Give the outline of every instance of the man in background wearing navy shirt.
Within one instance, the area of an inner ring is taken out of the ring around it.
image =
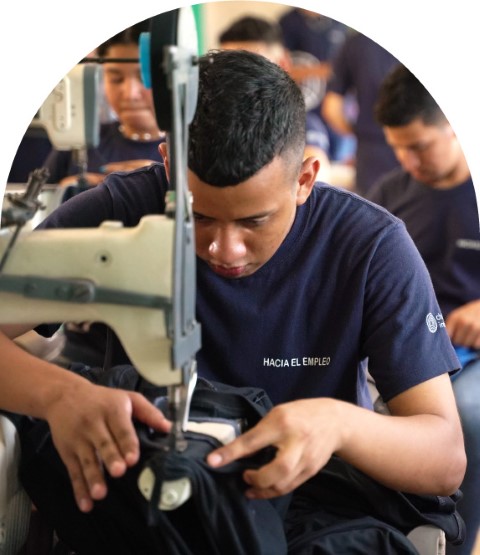
[[[467,472],[461,488],[465,498],[459,503],[459,511],[467,524],[467,539],[461,547],[448,546],[447,553],[471,554],[480,522],[480,507],[478,500],[480,493],[480,246],[479,215],[470,171],[457,137],[445,116],[427,90],[409,70],[400,65],[383,83],[376,108],[376,116],[383,127],[387,141],[394,150],[402,167],[381,177],[367,197],[381,205],[403,220],[429,270],[445,321],[445,326],[463,366],[462,371],[453,378],[453,386],[464,430],[467,458]]]

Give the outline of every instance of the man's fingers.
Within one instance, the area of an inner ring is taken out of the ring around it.
[[[293,445],[291,447],[285,446],[277,450],[276,457],[267,464],[258,469],[254,469],[246,470],[243,476],[245,481],[250,487],[247,495],[251,498],[268,498],[286,494],[291,491],[309,477],[316,472],[316,465],[312,463],[302,449],[295,449]]]
[[[124,427],[119,423],[114,420],[114,425],[111,431],[106,430],[98,439],[95,446],[98,456],[105,466],[109,474],[113,477],[119,477],[123,475],[128,467],[136,463],[139,455],[139,449],[138,438],[128,427]]]
[[[132,422],[132,416],[149,426],[164,431],[168,431],[172,425],[161,412],[141,395],[133,392],[128,394],[125,409],[110,414],[107,422],[108,428],[103,435],[98,438],[96,448],[110,475],[116,477],[123,475],[128,466],[132,466],[138,461],[140,454],[139,440]]]
[[[132,404],[132,414],[134,418],[142,422],[148,426],[162,432],[169,432],[172,424],[168,419],[166,419],[162,412],[157,408],[141,394],[132,392],[129,392],[130,400]]]
[[[288,477],[284,480],[280,480],[266,487],[262,487],[254,486],[247,489],[245,495],[250,499],[269,499],[288,494],[305,482],[312,475],[306,470],[302,470],[298,475]],[[255,484],[256,480],[255,472],[260,472],[258,471],[245,471],[244,478],[249,485]]]
[[[89,512],[93,507],[93,499],[92,492],[95,493],[95,499],[100,499],[104,497],[106,493],[106,488],[102,472],[94,479],[94,473],[88,472],[92,481],[91,485],[87,481],[85,471],[79,459],[76,455],[68,456],[63,457],[65,462],[72,486],[73,492],[77,505],[82,512]],[[90,465],[87,462],[87,467]]]
[[[167,432],[171,428],[171,424],[158,409],[139,393],[116,390],[95,386],[92,390],[92,405],[89,411],[65,411],[62,404],[58,410],[52,410],[49,420],[55,445],[68,470],[76,500],[80,510],[87,512],[92,509],[94,500],[103,499],[108,492],[104,476],[105,471],[115,478],[124,475],[128,467],[133,465],[138,461],[140,454],[140,445],[132,417],[152,427]],[[75,436],[75,442],[70,440]]]
[[[228,464],[233,461],[242,458],[252,455],[263,448],[273,444],[275,440],[269,433],[258,427],[255,427],[236,438],[233,442],[210,453],[207,458],[207,463],[213,467],[219,467]]]

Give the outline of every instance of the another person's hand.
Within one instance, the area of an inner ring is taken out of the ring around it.
[[[105,175],[100,173],[86,172],[82,177],[88,184],[92,186],[96,186],[104,180]],[[76,185],[79,183],[80,175],[79,174],[75,175],[71,175],[64,178],[60,181],[60,185],[64,187],[71,185]]]
[[[448,316],[446,320],[446,325],[447,331],[451,339],[454,344],[475,349],[480,349],[480,299],[466,304],[452,311]]]
[[[132,160],[108,163],[101,168],[102,173],[88,172],[83,175],[83,177],[90,186],[95,186],[101,183],[109,173],[123,171],[130,171],[149,166],[157,162],[147,159],[139,159],[137,160]],[[78,184],[80,175],[72,175],[64,178],[60,181],[60,185],[67,187],[66,186]]]
[[[51,404],[47,414],[47,419],[51,428],[53,441],[69,473],[77,505],[82,512],[89,512],[93,507],[93,501],[106,497],[107,489],[104,477],[104,468],[113,477],[119,477],[138,461],[140,453],[139,441],[132,422],[132,417],[155,429],[166,432],[170,430],[171,424],[158,409],[139,393],[97,386],[85,380],[83,384],[76,383],[75,390],[64,390],[60,392],[55,402]]]
[[[275,458],[269,463],[257,470],[245,470],[243,477],[249,487],[246,492],[248,498],[270,498],[289,493],[319,471],[327,462],[333,453],[341,446],[341,428],[334,417],[336,400],[324,398],[294,401],[274,407],[255,427],[243,434],[231,443],[213,452],[208,456],[207,461],[212,467],[219,467],[241,458],[251,455],[268,446],[274,446],[278,449]]]
[[[102,167],[103,174],[108,174],[113,172],[124,171],[131,171],[142,167],[146,167],[151,165],[155,163],[155,161],[147,159],[140,159],[136,160],[131,160],[116,162],[109,163]]]

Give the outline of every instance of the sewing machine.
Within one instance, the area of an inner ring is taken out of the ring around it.
[[[57,84],[42,105],[37,115],[34,119],[34,124],[45,128],[50,140],[57,150],[72,150],[83,149],[98,145],[100,124],[99,119],[100,89],[102,78],[101,68],[95,64],[78,64]]]
[[[152,86],[159,127],[166,131],[170,150],[171,170],[168,214],[144,217],[136,228],[124,228],[120,222],[105,222],[97,229],[40,230],[33,233],[24,231],[23,227],[39,207],[38,197],[46,178],[43,170],[33,171],[24,195],[10,195],[8,209],[2,211],[2,227],[0,234],[0,323],[104,322],[114,330],[139,373],[151,383],[167,387],[173,423],[170,446],[178,451],[184,448],[183,433],[187,427],[189,404],[196,378],[195,356],[200,346],[200,327],[195,318],[195,293],[196,285],[194,229],[187,179],[187,129],[195,111],[198,82],[198,68],[196,64],[197,37],[192,8],[181,8],[152,18],[150,33],[143,36],[140,44],[142,73]],[[86,119],[72,120],[67,98],[80,104],[75,92],[80,88],[62,80],[39,113],[55,147],[82,148],[91,145],[95,135],[73,133],[84,126]],[[77,71],[74,78],[86,77],[91,72]],[[183,486],[183,499],[189,492]]]

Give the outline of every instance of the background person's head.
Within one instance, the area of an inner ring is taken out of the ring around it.
[[[416,179],[421,182],[434,187],[448,187],[468,177],[468,168],[459,141],[446,117],[434,99],[420,81],[404,65],[398,65],[388,74],[381,86],[375,108],[375,117],[383,128],[387,142],[391,145],[402,167]]]
[[[244,51],[227,50],[208,53],[200,58],[200,73],[198,102],[193,122],[190,127],[188,166],[204,182],[217,186],[236,185],[248,179],[278,156],[285,160],[286,168],[294,176],[299,170],[302,163],[305,144],[305,106],[301,91],[288,74],[276,64],[259,55]]]
[[[221,49],[236,50],[242,49],[262,55],[281,66],[284,70],[289,70],[291,65],[291,61],[287,50],[284,45],[283,34],[281,27],[277,22],[267,20],[263,18],[251,16],[246,16],[237,20],[229,27],[222,32],[219,37],[219,44]]]
[[[139,62],[125,63],[105,62],[103,66],[104,72],[104,87],[107,100],[122,125],[126,136],[137,136],[143,134],[149,134],[153,137],[159,133],[156,121],[151,90],[145,88],[142,82]],[[139,60],[139,48],[138,44],[140,33],[149,31],[149,19],[138,23],[124,30],[110,38],[97,48],[97,56],[104,58],[130,58]]]

